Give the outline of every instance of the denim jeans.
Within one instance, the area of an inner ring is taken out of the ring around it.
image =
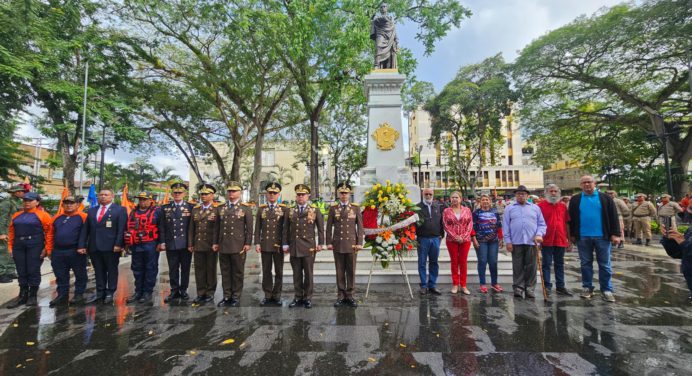
[[[439,271],[438,259],[440,251],[440,237],[420,237],[418,240],[419,244],[418,255],[418,268],[420,280],[420,287],[432,289],[436,287],[436,283]],[[426,263],[428,267],[429,275],[426,271]]]
[[[554,263],[556,286],[559,289],[565,287],[564,272],[564,263],[565,247],[549,247],[547,246],[542,248],[541,252],[542,254],[542,272],[546,288],[549,290],[552,288],[551,277],[551,265]]]
[[[577,241],[577,246],[579,253],[581,267],[582,283],[582,287],[593,289],[593,270],[594,252],[599,269],[599,285],[602,292],[608,291],[613,292],[611,280],[612,275],[611,262],[611,244],[609,240],[602,237],[582,237]]]
[[[491,276],[491,285],[497,284],[498,274],[497,269],[499,242],[497,240],[492,242],[479,242],[479,247],[477,250],[478,264],[477,266],[480,284],[483,285],[486,283],[486,263],[489,267]]]

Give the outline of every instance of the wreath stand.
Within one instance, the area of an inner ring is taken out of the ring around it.
[[[405,264],[401,255],[401,252],[398,252],[398,258],[399,264],[402,275],[408,287],[409,293],[412,301],[413,299],[413,295]],[[369,292],[373,271],[374,266],[378,261],[373,254],[366,290],[364,301],[368,298]]]

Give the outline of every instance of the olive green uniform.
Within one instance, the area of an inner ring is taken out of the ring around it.
[[[265,298],[279,300],[281,296],[284,260],[284,254],[281,246],[283,243],[283,228],[286,216],[289,209],[283,204],[264,204],[259,207],[255,228],[254,243],[260,246],[261,250],[262,272],[262,287]],[[274,270],[274,278],[272,281],[272,266]]]
[[[355,247],[363,244],[364,233],[360,208],[356,205],[351,203],[344,204],[340,203],[335,203],[329,210],[327,222],[327,235],[326,233],[327,244],[332,246],[335,263],[337,284],[338,288],[338,299],[353,299],[356,267],[357,251]]]
[[[193,258],[194,262],[195,278],[198,296],[208,296],[213,297],[216,289],[217,281],[217,269],[218,253],[213,251],[212,247],[215,242],[216,229],[218,218],[217,209],[212,205],[205,209],[202,204],[198,204],[192,210],[192,220],[190,221],[188,239],[188,246],[193,248]]]
[[[0,235],[8,235],[8,230],[12,215],[21,209],[21,202],[12,197],[10,197],[0,201]],[[16,278],[16,267],[14,261],[11,256],[8,249],[8,240],[0,240],[0,276],[11,276]]]
[[[218,217],[216,243],[219,244],[219,261],[221,269],[222,283],[224,299],[239,299],[243,288],[244,272],[245,261],[247,253],[242,250],[245,245],[249,247],[252,243],[253,229],[253,222],[252,211],[249,206],[243,203],[227,203],[217,208]]]
[[[285,242],[289,247],[290,257],[290,261],[293,271],[293,281],[295,293],[296,300],[311,300],[314,288],[313,277],[313,272],[315,256],[315,252],[317,244],[324,244],[324,220],[321,211],[315,205],[306,205],[303,209],[297,206],[289,210],[285,220],[284,229],[284,237]]]

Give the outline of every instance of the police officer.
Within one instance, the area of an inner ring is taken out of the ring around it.
[[[214,196],[216,192],[216,188],[209,184],[204,183],[199,187],[198,192],[201,202],[192,209],[191,219],[188,234],[188,250],[193,253],[196,286],[197,288],[197,296],[193,302],[195,304],[204,304],[213,301],[217,283],[217,275],[218,247],[213,248],[215,232],[218,218],[216,207],[214,203]]]
[[[159,253],[156,248],[164,241],[158,235],[163,223],[162,212],[154,203],[150,192],[140,192],[136,197],[138,201],[137,208],[130,213],[127,223],[127,229],[125,233],[125,242],[132,254],[131,267],[135,281],[135,294],[127,299],[127,303],[151,303],[158,272]]]
[[[640,193],[635,196],[636,201],[633,206],[632,213],[633,217],[634,235],[637,239],[635,244],[642,245],[642,238],[643,236],[646,240],[645,246],[649,246],[652,235],[650,222],[652,217],[656,217],[656,209],[652,203],[646,200],[646,195]]]
[[[338,297],[333,306],[347,305],[356,308],[357,304],[353,296],[354,292],[355,273],[357,253],[362,247],[364,234],[361,210],[359,206],[349,202],[351,187],[348,183],[342,182],[336,187],[339,195],[339,202],[333,204],[329,210],[327,222],[327,232],[326,236],[328,249],[333,251],[335,263],[338,292]]]
[[[189,300],[189,296],[187,290],[189,283],[189,277],[192,259],[192,253],[188,249],[188,236],[189,226],[193,205],[184,201],[184,197],[188,187],[182,183],[175,183],[171,185],[173,201],[161,207],[163,218],[162,227],[162,231],[159,235],[162,241],[158,248],[166,253],[169,270],[169,275],[171,292],[163,301],[168,303],[176,299],[183,301]]]
[[[252,243],[253,227],[252,211],[248,205],[240,202],[242,190],[241,184],[236,181],[230,181],[227,186],[227,196],[226,203],[218,207],[217,241],[215,245],[219,250],[219,261],[221,270],[223,293],[223,300],[218,303],[219,307],[229,306],[234,307],[238,306],[243,287],[245,260]]]
[[[12,215],[20,209],[22,205],[22,198],[25,193],[25,187],[21,183],[12,187],[7,190],[11,197],[4,199],[0,202],[0,283],[11,283],[13,279],[17,279],[16,267],[7,247],[8,237],[8,230]]]
[[[11,303],[7,308],[15,308],[23,304],[30,306],[37,306],[37,293],[41,280],[40,268],[44,258],[52,251],[52,240],[53,234],[50,216],[44,211],[37,208],[41,197],[36,193],[30,192],[23,195],[23,210],[16,212],[12,217],[8,233],[9,239],[8,248],[15,262],[18,274],[18,280],[20,288],[20,293],[16,300]]]
[[[663,222],[664,224],[669,223],[669,229],[677,231],[677,214],[683,212],[682,207],[676,202],[671,200],[671,196],[668,194],[662,194],[661,197],[661,204],[657,210],[657,214],[659,223]]]
[[[622,200],[618,196],[616,191],[612,190],[608,190],[607,193],[613,200],[615,204],[617,211],[619,219],[621,230],[620,241],[617,247],[620,249],[624,248],[625,236],[625,217],[629,217],[631,214],[629,206]]]
[[[87,258],[85,250],[78,251],[78,245],[81,232],[85,230],[84,224],[88,215],[78,208],[82,198],[77,199],[73,196],[67,196],[62,201],[64,212],[54,217],[52,221],[53,231],[53,249],[51,257],[51,263],[56,280],[57,288],[57,297],[49,303],[50,307],[67,304],[68,300],[70,284],[70,269],[75,274],[75,285],[74,296],[70,304],[84,304],[84,294],[87,282]]]
[[[299,184],[295,186],[296,200],[296,206],[289,210],[285,220],[283,242],[283,251],[290,251],[290,261],[293,271],[293,279],[295,296],[289,307],[303,306],[307,308],[312,308],[313,282],[313,270],[316,251],[320,252],[324,239],[324,222],[322,213],[316,205],[308,205],[307,201],[310,193],[310,188],[304,184]]]
[[[264,297],[260,303],[261,306],[270,305],[282,306],[281,298],[284,258],[282,250],[282,241],[284,221],[288,208],[283,204],[276,203],[283,186],[276,182],[270,182],[265,187],[267,204],[260,205],[257,215],[255,230],[254,242],[256,245],[256,252],[261,252],[262,272],[262,288],[264,293]],[[272,265],[274,269],[274,275],[272,280]]]

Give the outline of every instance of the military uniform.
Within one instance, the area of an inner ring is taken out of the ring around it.
[[[314,205],[307,204],[303,206],[297,206],[289,210],[286,217],[284,227],[284,245],[287,245],[290,253],[290,261],[293,271],[293,281],[295,293],[294,301],[288,307],[293,307],[303,304],[310,309],[313,292],[313,269],[317,244],[324,244],[324,222],[322,212]],[[309,195],[310,191],[306,185],[300,184],[295,187],[296,193]]]
[[[206,206],[201,202],[192,209],[188,235],[188,247],[192,250],[194,262],[195,278],[197,289],[197,298],[194,303],[200,303],[212,301],[216,289],[217,281],[217,271],[218,253],[211,249],[215,243],[216,228],[218,219],[217,210],[213,202]],[[200,194],[205,193],[216,193],[216,189],[212,186],[205,183],[199,191]]]
[[[363,244],[364,232],[360,207],[352,203],[340,201],[332,205],[329,210],[326,231],[327,246],[332,246],[335,263],[338,292],[338,298],[335,307],[344,303],[355,307],[354,290],[356,261],[358,248]],[[351,193],[350,185],[343,183],[336,187],[339,193]]]
[[[671,195],[665,194],[660,197],[665,198],[667,197],[669,201],[665,204],[662,204],[657,210],[657,215],[660,224],[663,220],[663,218],[670,218],[670,226],[672,230],[677,230],[677,214],[683,212],[682,207],[676,202],[671,200]]]
[[[169,269],[169,280],[171,291],[170,295],[165,299],[166,303],[178,298],[184,300],[188,299],[187,289],[189,284],[189,277],[192,259],[192,253],[188,249],[188,235],[192,212],[195,205],[182,201],[179,204],[174,201],[161,207],[163,215],[162,232],[160,236],[163,240],[163,242]],[[171,186],[173,193],[183,193],[187,191],[187,186],[181,183],[176,183]]]
[[[8,283],[17,277],[15,264],[8,250],[8,239],[0,240],[0,283]],[[21,209],[21,200],[16,198],[13,195],[0,201],[0,235],[7,236],[12,215]],[[23,187],[15,186],[7,191],[11,194],[18,191],[24,191]]]
[[[264,294],[263,306],[268,303],[281,304],[281,299],[284,259],[284,254],[282,250],[283,233],[284,221],[289,209],[284,204],[271,203],[260,205],[257,215],[254,238],[254,243],[260,247],[262,267],[262,287]],[[270,183],[264,188],[268,192],[279,193],[281,190],[281,185],[277,183]],[[274,270],[274,274],[272,279],[272,266]]]
[[[627,237],[631,238],[633,234],[632,227],[633,217],[632,213],[633,205],[631,202],[624,202],[628,209],[627,214],[628,215],[623,215],[623,226],[625,237]]]
[[[227,201],[227,203],[218,207],[217,242],[219,246],[219,259],[221,270],[223,292],[224,300],[219,303],[220,306],[229,305],[233,306],[237,305],[243,288],[244,270],[246,255],[245,246],[249,247],[252,243],[253,229],[252,209],[245,203]],[[226,190],[242,190],[239,183],[231,182]]]
[[[656,209],[653,204],[645,199],[642,203],[635,202],[632,209],[634,232],[634,236],[637,240],[636,244],[642,244],[642,238],[646,238],[646,244],[648,245],[652,237],[651,226],[650,224],[651,218],[656,216]],[[639,196],[644,194],[638,194],[637,196]]]

